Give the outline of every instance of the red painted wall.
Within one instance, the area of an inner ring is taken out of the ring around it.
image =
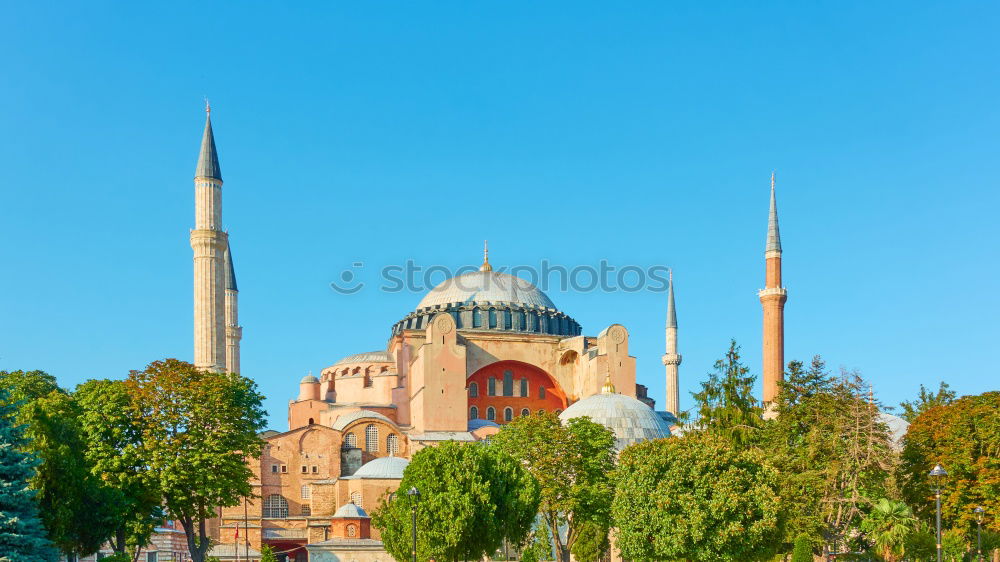
[[[488,408],[493,407],[496,413],[494,421],[502,425],[507,423],[504,419],[504,408],[511,407],[514,419],[522,415],[522,410],[526,408],[533,414],[542,408],[549,413],[566,409],[567,401],[564,392],[546,372],[532,365],[515,361],[501,361],[482,368],[467,379],[468,397],[468,412],[470,419],[473,406],[477,408],[479,419],[488,419],[487,414]],[[504,396],[504,374],[509,371],[512,375],[513,383],[513,396]],[[488,396],[489,377],[494,377],[496,396]],[[528,380],[528,396],[520,396],[522,378]],[[477,395],[473,396],[473,385],[477,387]],[[544,398],[540,397],[540,388],[544,388]]]

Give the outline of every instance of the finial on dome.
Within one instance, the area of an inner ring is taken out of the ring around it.
[[[493,270],[493,269],[488,260],[488,241],[484,239],[483,262],[479,270],[483,272],[488,272]]]
[[[612,394],[616,393],[615,387],[611,380],[610,373],[610,369],[606,375],[606,379],[601,388],[601,392],[604,394]]]

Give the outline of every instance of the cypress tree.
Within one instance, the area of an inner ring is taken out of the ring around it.
[[[18,426],[14,420],[15,406],[9,402],[7,390],[0,388],[0,562],[48,562],[57,560],[57,554],[46,536],[46,532],[39,516],[38,507],[34,499],[35,491],[29,488],[29,482],[39,461],[31,454],[24,451],[23,426]]]
[[[792,562],[813,562],[812,544],[809,536],[803,533],[797,536],[794,542],[794,548],[792,556]]]

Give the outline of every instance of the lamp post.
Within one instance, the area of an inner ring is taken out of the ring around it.
[[[977,506],[973,511],[976,515],[977,527],[977,561],[981,562],[982,558],[981,541],[981,524],[983,519],[983,515],[985,511],[981,506]]]
[[[417,508],[417,502],[419,499],[420,494],[416,487],[411,487],[406,494],[412,498],[411,507],[412,511],[411,515],[412,519],[412,526],[411,530],[412,542],[412,562],[417,562],[416,516]]]
[[[947,476],[947,472],[940,464],[936,464],[929,474],[934,479],[936,488],[936,542],[937,562],[942,562],[942,543],[941,520],[941,494],[940,477]]]

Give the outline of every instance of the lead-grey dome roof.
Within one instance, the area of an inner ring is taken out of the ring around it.
[[[407,459],[401,457],[389,456],[374,459],[363,465],[351,476],[344,477],[344,479],[402,479],[404,470],[409,463]]]
[[[636,399],[625,395],[612,392],[604,392],[583,399],[570,406],[558,416],[565,423],[571,419],[586,416],[612,430],[616,438],[616,449],[620,451],[630,445],[648,440],[669,437],[670,430],[666,423],[653,409]]]
[[[335,518],[369,518],[368,514],[360,507],[358,506],[352,501],[338,508],[332,517]]]
[[[337,361],[334,366],[343,364],[364,363],[385,363],[383,362],[395,363],[395,359],[390,352],[382,350],[377,350],[350,355]]]
[[[555,305],[542,291],[527,281],[512,275],[491,271],[475,271],[462,274],[445,281],[435,287],[425,295],[416,308],[417,310],[427,307],[457,303],[488,302],[503,302],[554,309]]]

